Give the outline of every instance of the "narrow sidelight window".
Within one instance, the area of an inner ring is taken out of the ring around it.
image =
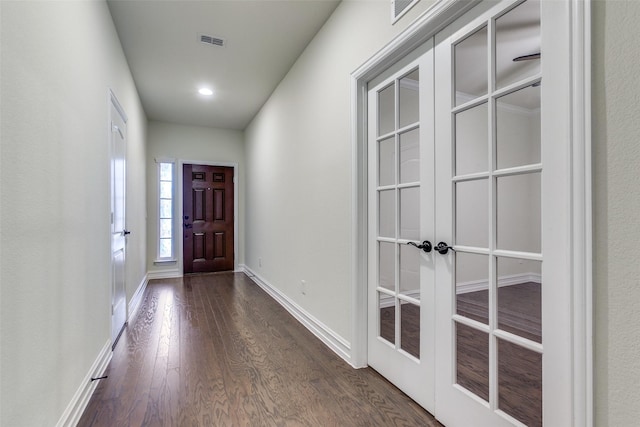
[[[174,190],[174,172],[175,166],[173,162],[158,162],[158,177],[159,187],[158,192],[159,196],[158,201],[158,250],[157,255],[158,260],[174,260],[173,232]]]

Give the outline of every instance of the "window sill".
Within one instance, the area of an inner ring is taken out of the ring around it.
[[[154,265],[174,264],[177,262],[177,259],[158,259],[154,260]]]

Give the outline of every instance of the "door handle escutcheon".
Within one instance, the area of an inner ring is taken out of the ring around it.
[[[423,241],[421,245],[419,245],[413,242],[408,242],[407,245],[410,245],[422,250],[427,253],[431,252],[432,249],[432,245],[430,241],[426,240],[424,241]]]

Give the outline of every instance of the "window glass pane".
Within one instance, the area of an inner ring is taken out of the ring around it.
[[[391,137],[379,142],[379,149],[378,153],[379,159],[379,186],[393,185],[396,183],[395,172],[395,138]]]
[[[417,122],[419,118],[419,71],[417,69],[399,80],[399,108],[400,128]]]
[[[379,111],[378,122],[378,135],[384,135],[395,130],[395,86],[392,84],[378,93],[378,107]]]
[[[542,305],[541,267],[542,263],[538,261],[503,257],[497,257],[498,295],[497,303],[498,309],[498,327],[503,330],[537,342],[542,343],[541,329]]]
[[[541,90],[540,86],[530,86],[497,99],[497,168],[500,169],[539,163],[541,159],[541,118],[540,111]]]
[[[475,329],[460,323],[455,323],[456,335],[456,378],[457,384],[475,394],[486,401],[489,401],[489,334]]]
[[[416,129],[400,135],[400,182],[403,183],[416,182],[420,180],[420,158],[419,135],[419,130]]]
[[[455,115],[455,175],[462,175],[488,171],[488,106],[486,102],[470,109],[460,112]]]
[[[396,212],[395,191],[393,190],[379,191],[379,236],[383,237],[396,238]]]
[[[172,200],[170,199],[161,199],[160,202],[160,218],[172,218]]]
[[[412,240],[420,240],[420,187],[413,187],[411,188],[404,188],[399,190],[400,194],[400,238]]]
[[[485,26],[459,43],[455,47],[455,87],[456,105],[460,105],[475,98],[486,94],[488,85],[487,71],[488,69],[487,28]]]
[[[484,248],[488,248],[488,180],[484,179],[461,182],[456,183],[456,213],[455,217],[456,231],[456,239],[455,244],[459,245],[480,247]]]
[[[173,164],[171,163],[160,163],[160,180],[163,181],[172,181],[172,174]]]
[[[541,50],[540,15],[540,1],[528,0],[496,20],[495,26],[496,30],[496,87],[501,88],[507,85],[536,74],[540,71],[541,60],[539,55]]]
[[[168,258],[172,257],[171,239],[170,238],[166,238],[164,239],[160,239],[160,245],[159,256],[162,258]]]
[[[394,243],[380,242],[379,245],[379,269],[378,286],[394,291],[395,291],[395,270],[396,266],[395,259],[396,259],[395,250],[396,245]]]
[[[380,325],[379,336],[392,344],[395,344],[395,298],[386,294],[379,292],[379,313]]]
[[[171,238],[172,236],[172,229],[171,225],[172,221],[171,219],[160,219],[160,238]]]
[[[170,182],[161,182],[160,185],[160,198],[167,199],[171,199],[172,197],[172,183]]]
[[[422,251],[408,245],[400,245],[400,260],[399,264],[400,268],[400,293],[413,297],[413,298],[420,299],[420,255]]]
[[[456,273],[456,313],[485,324],[489,324],[489,259],[487,255],[460,252],[456,252],[455,275]]]
[[[542,426],[542,355],[501,339],[498,339],[498,391],[499,395],[498,408],[528,426]]]
[[[420,359],[420,306],[403,301],[401,301],[400,312],[400,317],[401,339],[400,348],[415,357]]]
[[[527,174],[499,177],[497,181],[497,248],[501,249],[537,253],[541,253],[541,174],[536,172]]]

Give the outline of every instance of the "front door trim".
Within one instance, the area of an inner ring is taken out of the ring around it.
[[[572,324],[573,350],[573,426],[593,426],[593,361],[592,232],[591,111],[591,3],[583,0],[566,0],[570,20],[567,24],[570,49],[567,53],[571,74],[568,78],[572,89],[570,118],[571,133],[570,137],[572,174],[571,187],[570,214],[572,243],[571,289],[573,302]],[[399,35],[351,74],[352,186],[353,191],[352,206],[352,263],[353,267],[351,364],[356,367],[367,367],[367,257],[368,234],[367,215],[368,211],[367,128],[367,87],[369,82],[473,7],[478,4],[480,0],[439,0]]]
[[[182,217],[183,195],[183,176],[182,172],[184,164],[190,164],[208,166],[229,167],[233,167],[234,202],[234,271],[239,271],[239,220],[238,163],[232,162],[218,162],[195,160],[177,159],[177,193],[176,208],[179,213],[174,224],[176,232],[176,256],[179,266],[180,277],[184,275],[184,263],[183,258],[184,252],[182,227],[183,227]]]

